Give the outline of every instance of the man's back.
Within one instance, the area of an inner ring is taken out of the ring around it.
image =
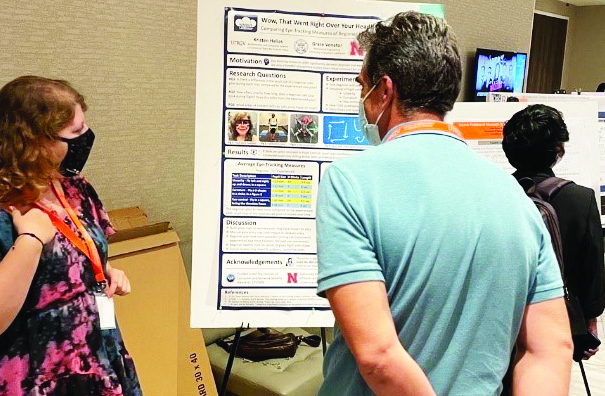
[[[554,208],[558,218],[560,229],[565,267],[566,284],[570,291],[578,298],[584,315],[586,319],[596,318],[602,314],[605,306],[605,288],[603,260],[603,249],[601,223],[594,192],[592,189],[570,182],[554,195],[550,203]],[[556,174],[550,169],[546,169],[540,172],[524,172],[518,171],[513,174],[517,179],[527,177],[540,181]]]
[[[462,142],[451,137],[437,134],[420,134],[402,137],[356,156],[337,161],[328,170],[322,182],[318,215],[320,264],[319,292],[355,281],[384,280],[397,332],[404,347],[427,374],[438,395],[497,395],[522,318],[526,303],[540,301],[559,296],[561,283],[543,223],[536,209],[512,177],[478,156]],[[371,394],[339,332],[326,358],[323,395]],[[549,271],[538,272],[538,257],[542,257]]]

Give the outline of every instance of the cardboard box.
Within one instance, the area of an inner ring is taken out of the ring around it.
[[[124,230],[138,227],[148,225],[148,221],[147,216],[140,207],[132,207],[128,208],[120,209],[111,211],[110,215],[116,230]]]
[[[126,297],[114,297],[117,319],[127,348],[134,360],[144,396],[181,396],[218,395],[210,367],[202,330],[189,328],[190,304],[190,289],[179,247],[179,238],[175,231],[169,228],[169,222],[147,225],[147,217],[141,209],[137,207],[118,210],[108,213],[118,232],[110,238],[109,259],[111,265],[125,271],[131,283],[132,293]]]

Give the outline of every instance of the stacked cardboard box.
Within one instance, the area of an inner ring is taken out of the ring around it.
[[[201,329],[190,329],[189,324],[190,302],[190,289],[179,247],[179,236],[169,227],[169,223],[148,224],[147,217],[139,207],[111,211],[109,215],[118,233],[110,238],[109,251],[109,262],[115,267],[125,271],[132,285],[132,292],[129,296],[115,298],[116,315],[127,348],[134,360],[145,396],[177,396],[216,395],[217,391],[212,374]]]

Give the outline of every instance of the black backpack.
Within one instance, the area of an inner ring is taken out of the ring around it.
[[[526,193],[532,200],[538,208],[550,234],[552,243],[560,268],[564,283],[564,291],[565,301],[569,317],[574,345],[574,350],[573,359],[579,363],[584,355],[584,351],[598,347],[600,341],[588,330],[584,316],[577,297],[567,289],[563,258],[563,249],[558,219],[556,212],[550,203],[552,198],[565,186],[574,182],[556,177],[549,177],[539,182],[529,178],[523,178],[518,181],[524,189]]]

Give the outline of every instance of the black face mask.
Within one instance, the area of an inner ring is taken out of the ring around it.
[[[74,176],[80,173],[84,166],[88,158],[92,148],[95,137],[94,132],[90,128],[80,136],[71,139],[61,138],[60,139],[68,144],[68,150],[66,155],[60,165],[60,170],[62,175],[67,177]]]

